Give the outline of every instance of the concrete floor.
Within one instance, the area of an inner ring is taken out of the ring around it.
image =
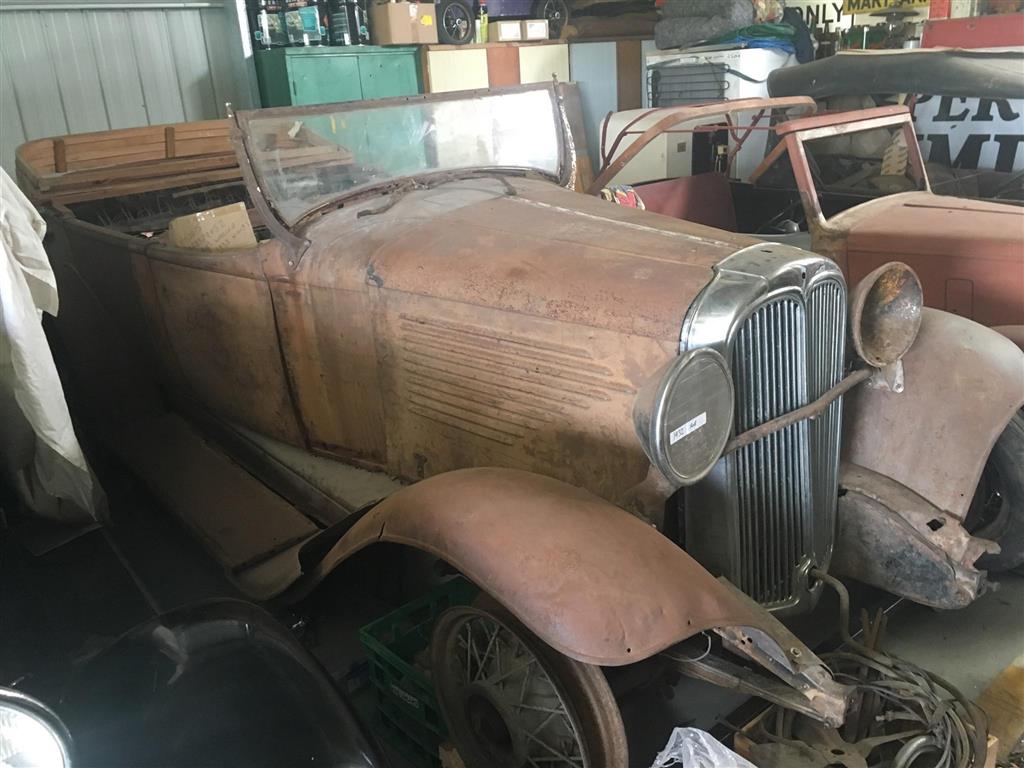
[[[0,542],[0,616],[4,617],[5,632],[0,632],[0,676],[27,672],[32,665],[70,657],[97,648],[153,614],[204,598],[238,595],[216,565],[174,519],[162,512],[139,485],[123,475],[106,483],[115,522],[109,538],[97,530],[40,559],[24,554],[8,540]],[[941,674],[974,699],[998,673],[1024,651],[1024,577],[1005,575],[1000,580],[1000,587],[959,612],[940,612],[907,603],[896,606],[882,648]],[[675,725],[692,725],[708,729],[729,718],[744,699],[693,681],[681,681],[673,690],[663,685],[639,689],[623,702],[623,715],[629,731],[633,766],[647,767]],[[369,714],[374,703],[358,672],[362,652],[355,633],[358,627],[389,609],[388,603],[368,595],[363,580],[347,578],[333,583],[328,603],[304,608],[327,615],[312,622],[306,641],[341,687],[357,689],[356,706]],[[824,599],[818,611],[805,619],[800,633],[826,637],[834,626],[835,605]]]
[[[882,648],[890,653],[904,658],[943,677],[955,686],[969,699],[975,700],[993,679],[1016,658],[1024,653],[1024,576],[1008,573],[995,577],[998,587],[962,610],[942,612],[909,603],[901,606],[891,619]]]

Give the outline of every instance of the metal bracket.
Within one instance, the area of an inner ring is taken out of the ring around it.
[[[713,653],[697,660],[693,660],[674,652],[670,649],[660,655],[670,662],[673,669],[689,677],[705,681],[717,686],[760,698],[836,727],[842,724],[845,713],[845,703],[842,709],[823,711],[819,700],[809,698],[803,693],[777,680],[718,656]]]
[[[904,392],[904,370],[902,359],[875,371],[865,384],[868,388],[888,390],[898,394]]]

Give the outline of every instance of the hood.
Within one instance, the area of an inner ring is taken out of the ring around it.
[[[871,201],[850,211],[847,252],[889,253],[895,258],[911,254],[953,256],[966,259],[1021,261],[1024,257],[1024,208],[1005,204],[936,195],[925,192],[903,194]],[[842,223],[842,215],[833,222]]]
[[[314,282],[339,283],[339,253],[350,267],[358,267],[358,278],[372,281],[384,291],[400,291],[677,342],[687,307],[713,276],[712,267],[735,251],[758,242],[752,238],[619,206],[542,181],[508,177],[508,186],[499,179],[477,178],[448,182],[436,188],[353,204],[324,216],[303,232],[311,244],[310,269],[333,273],[313,277]]]

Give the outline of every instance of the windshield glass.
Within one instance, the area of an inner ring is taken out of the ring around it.
[[[561,171],[561,122],[552,86],[510,92],[444,96],[398,102],[346,104],[241,113],[240,118],[252,166],[263,195],[285,223],[292,226],[312,210],[367,188],[409,177],[439,172],[478,169],[509,169],[538,171],[558,179]]]

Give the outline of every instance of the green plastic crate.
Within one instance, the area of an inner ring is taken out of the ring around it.
[[[382,735],[400,751],[421,766],[437,765],[437,746],[448,734],[438,706],[432,681],[415,662],[416,656],[428,648],[435,622],[448,607],[470,604],[479,592],[478,588],[460,577],[445,582],[422,597],[405,605],[360,629],[360,639],[370,658],[370,681],[377,691]]]
[[[410,763],[418,768],[439,768],[438,748],[441,738],[431,730],[413,721],[397,710],[397,706],[391,699],[378,695],[378,716],[373,728],[380,739],[398,752]]]

